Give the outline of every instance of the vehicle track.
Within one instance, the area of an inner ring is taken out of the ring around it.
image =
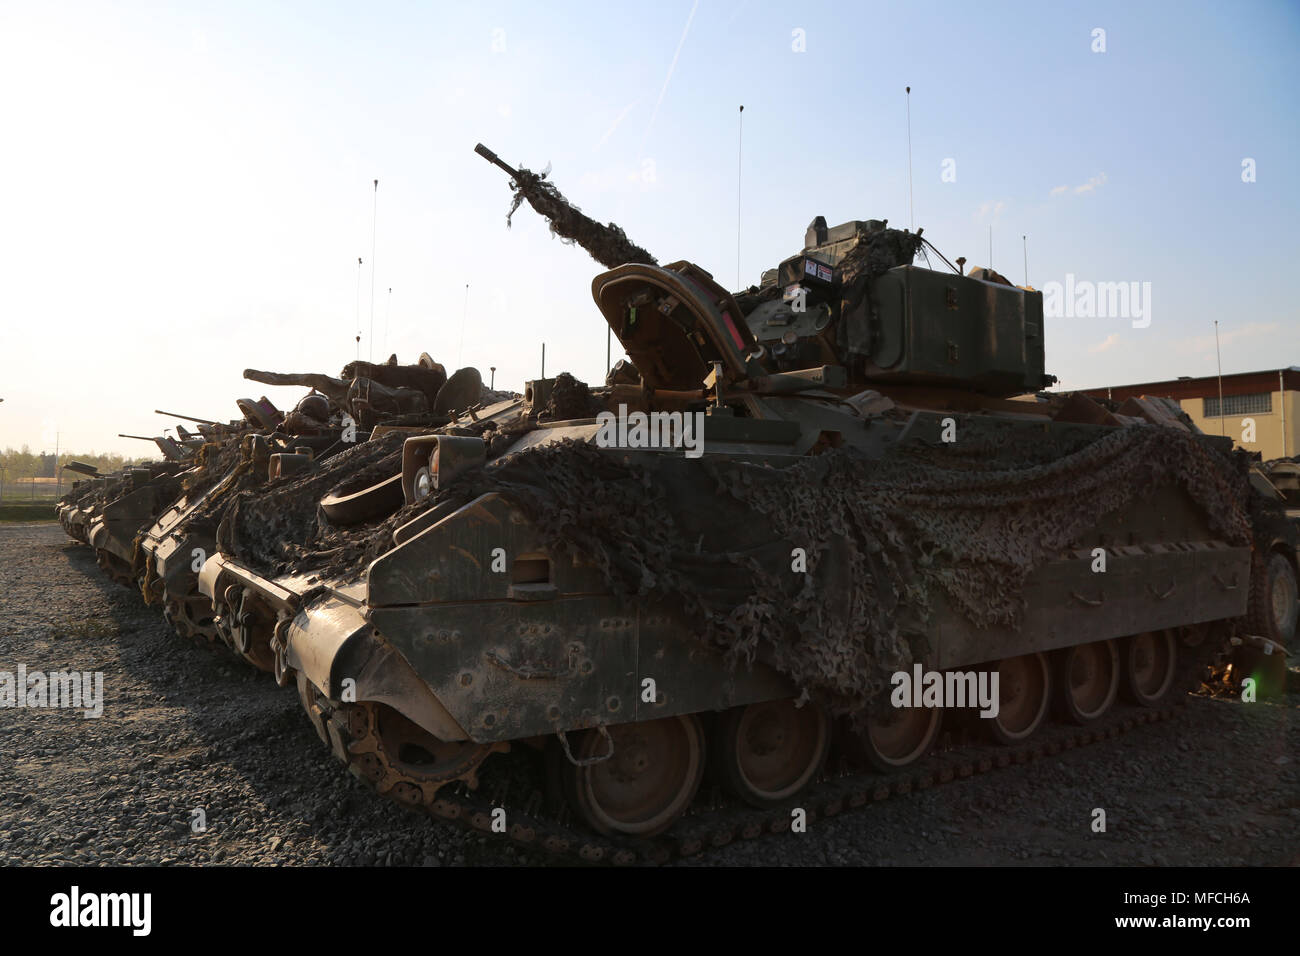
[[[545,815],[536,809],[545,799],[543,782],[525,781],[523,800],[511,801],[511,780],[495,781],[485,766],[477,791],[457,782],[421,799],[422,787],[389,764],[368,758],[383,747],[356,705],[331,703],[308,684],[303,685],[305,707],[315,706],[347,753],[335,746],[335,755],[346,762],[350,771],[381,794],[407,806],[423,808],[436,817],[486,833],[494,832],[494,810],[506,810],[497,824],[512,841],[527,848],[540,848],[559,859],[577,863],[625,865],[640,863],[662,864],[676,858],[705,854],[739,840],[750,840],[790,832],[796,809],[802,812],[803,825],[1011,766],[1028,764],[1101,741],[1112,740],[1147,724],[1174,718],[1185,705],[1199,673],[1211,660],[1216,649],[1208,641],[1195,648],[1182,647],[1176,685],[1187,692],[1171,694],[1161,706],[1147,708],[1118,702],[1106,715],[1083,727],[1048,723],[1025,742],[1012,746],[959,743],[891,774],[868,771],[828,773],[796,799],[772,809],[755,810],[714,792],[698,798],[690,811],[665,835],[648,841],[599,836],[570,825],[562,816]],[[962,728],[958,718],[956,732],[945,731],[946,738],[978,736],[978,729]]]

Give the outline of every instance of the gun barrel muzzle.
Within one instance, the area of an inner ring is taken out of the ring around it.
[[[518,178],[518,172],[502,160],[491,150],[479,142],[475,147],[475,152],[488,161],[501,168],[513,177]]]

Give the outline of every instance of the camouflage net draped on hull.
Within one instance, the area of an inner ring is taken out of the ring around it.
[[[1116,428],[1099,437],[1048,438],[1040,432],[1011,423],[992,438],[943,447],[907,443],[879,461],[848,451],[834,451],[778,468],[707,457],[693,461],[676,454],[619,456],[573,440],[526,450],[460,478],[450,490],[402,508],[387,519],[349,528],[332,527],[316,506],[322,495],[378,482],[400,470],[401,434],[363,443],[329,461],[326,467],[276,483],[260,494],[239,493],[221,523],[218,546],[257,572],[273,576],[314,572],[321,580],[352,578],[392,545],[392,531],[427,509],[449,501],[461,505],[484,493],[499,492],[524,510],[553,552],[579,554],[595,561],[613,592],[647,609],[670,607],[700,622],[696,636],[740,665],[762,659],[837,712],[862,714],[885,700],[890,675],[929,653],[924,637],[936,594],[977,627],[1020,627],[1025,612],[1024,583],[1034,569],[1070,549],[1105,516],[1177,483],[1204,509],[1214,534],[1237,546],[1251,542],[1245,462],[1218,454],[1184,432],[1151,426]],[[806,574],[792,570],[796,547],[806,555]]]
[[[1013,428],[1000,439],[952,449],[905,445],[883,461],[836,450],[781,469],[739,462],[664,455],[622,461],[589,445],[568,441],[511,456],[458,484],[453,493],[461,501],[495,490],[518,504],[538,526],[551,548],[594,558],[613,590],[641,605],[669,605],[700,622],[699,637],[737,663],[763,659],[836,711],[862,713],[885,700],[889,676],[926,655],[925,625],[938,592],[975,625],[1020,627],[1024,612],[1023,584],[1032,570],[1065,551],[1107,514],[1178,482],[1204,510],[1215,533],[1236,546],[1251,541],[1245,503],[1249,491],[1242,468],[1178,430],[1131,426],[1067,447]],[[795,547],[807,555],[807,574],[791,571]]]
[[[184,481],[185,492],[192,498],[196,498],[205,493],[226,477],[240,462],[241,437],[234,437],[215,442],[208,442],[201,447],[197,456],[195,466],[187,475]]]
[[[241,490],[229,506],[217,530],[218,548],[255,571],[271,576],[321,569],[323,574],[338,573],[343,569],[359,573],[369,539],[377,534],[371,525],[363,531],[333,526],[319,509],[320,499],[330,493],[345,494],[357,491],[400,473],[404,433],[391,433],[336,454],[308,472],[277,480],[256,494]],[[391,528],[386,535],[391,548]]]

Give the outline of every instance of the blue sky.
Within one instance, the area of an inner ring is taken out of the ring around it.
[[[1023,282],[1021,235],[1028,235],[1029,281],[1151,282],[1151,325],[1139,329],[1123,318],[1051,319],[1046,332],[1048,366],[1068,389],[1212,373],[1217,318],[1225,373],[1300,364],[1300,315],[1285,278],[1297,265],[1300,8],[1293,4],[784,4],[671,0],[658,4],[0,4],[0,444],[52,449],[56,430],[67,448],[140,452],[143,446],[113,436],[162,429],[155,407],[226,419],[244,394],[291,404],[301,393],[242,381],[244,367],[336,372],[360,350],[411,361],[424,349],[447,365],[497,366],[496,384],[517,389],[537,373],[544,340],[549,374],[566,369],[593,383],[605,373],[605,328],[589,296],[595,262],[555,240],[527,207],[506,230],[507,177],[472,153],[476,141],[533,170],[551,164],[559,188],[596,219],[616,221],[662,261],[692,259],[732,286],[737,278],[737,114],[744,103],[740,267],[743,285],[799,249],[810,219],[883,218],[909,224],[905,85],[910,85],[915,223],[949,257],[985,265],[993,225],[993,266]],[[1242,182],[1243,159],[1255,160],[1256,182]],[[1106,52],[1093,52],[1095,28],[1105,29]],[[369,340],[373,266],[375,341]],[[376,256],[369,254],[377,198]]]

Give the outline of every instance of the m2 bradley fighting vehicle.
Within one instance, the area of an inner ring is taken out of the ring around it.
[[[193,436],[182,425],[177,428],[178,439],[162,436],[118,435],[153,442],[164,459],[129,467],[116,474],[102,476],[92,467],[76,463],[66,467],[90,477],[90,482],[77,482],[60,504],[58,516],[69,536],[94,548],[99,566],[116,582],[130,588],[136,587],[144,571],[139,537],[204,470],[205,449],[225,443],[237,445],[242,434],[265,427],[265,423],[280,413],[264,398],[257,402],[244,398],[238,402],[243,418],[226,424],[157,412],[201,423],[199,434]]]
[[[180,486],[180,476],[190,465],[190,450],[165,437],[154,439],[165,456],[164,460],[128,467],[110,475],[100,475],[94,467],[75,462],[66,468],[88,476],[88,481],[77,481],[60,502],[57,511],[60,522],[70,537],[93,548],[99,565],[112,579],[125,586],[132,586],[133,541],[136,532],[176,495]]]
[[[124,435],[154,442],[166,459],[101,476],[94,467],[75,462],[65,467],[91,480],[77,482],[61,504],[58,515],[70,537],[94,546],[99,564],[118,584],[139,588],[146,602],[162,605],[165,617],[181,636],[213,641],[222,636],[212,621],[211,603],[197,592],[197,573],[203,559],[215,550],[216,527],[234,491],[255,491],[268,483],[311,468],[369,435],[376,424],[413,416],[427,425],[447,421],[433,410],[448,375],[426,355],[417,366],[398,366],[395,355],[386,364],[348,363],[341,379],[319,374],[288,374],[246,370],[245,377],[266,383],[307,385],[313,390],[286,414],[267,399],[237,399],[241,417],[226,424],[162,411],[164,415],[197,423],[197,435],[178,424],[177,438]],[[235,646],[236,653],[269,671],[270,660]]]
[[[76,481],[58,505],[57,515],[68,536],[95,548],[100,565],[118,582],[132,587],[135,533],[178,494],[181,476],[194,469],[203,444],[236,433],[247,425],[233,422],[228,425],[160,411],[156,413],[200,423],[198,436],[178,425],[176,437],[121,434],[117,437],[137,439],[155,444],[163,459],[127,467],[111,474],[102,474],[93,466],[75,461],[64,465],[64,469],[86,476],[86,480]],[[259,404],[240,399],[241,409]]]
[[[812,223],[802,249],[748,291],[732,295],[689,261],[660,265],[621,233],[583,217],[541,176],[508,167],[482,148],[561,237],[579,242],[608,268],[592,281],[594,304],[633,361],[592,390],[567,377],[529,382],[523,398],[477,407],[422,435],[380,437],[364,487],[342,489],[360,504],[350,537],[325,529],[313,508],[288,541],[278,526],[298,489],[277,500],[248,498],[228,511],[199,582],[220,623],[271,654],[279,681],[294,682],[316,731],[352,772],[395,801],[581,859],[629,862],[789,828],[792,821],[1111,735],[1167,712],[1247,609],[1256,552],[1252,496],[1242,460],[1158,401],[1126,414],[1079,396],[1045,396],[1042,297],[987,270],[947,273],[913,265],[924,239],[881,222]],[[995,693],[981,712],[920,692],[921,685],[973,690],[987,678]],[[928,757],[947,722],[944,755]],[[916,697],[898,689],[915,674]]]
[[[84,544],[91,544],[91,525],[100,525],[99,542],[94,544],[100,564],[111,574],[121,578],[121,567],[117,563],[122,557],[119,542],[106,543],[105,533],[112,535],[134,518],[149,510],[161,496],[165,496],[175,476],[190,466],[196,444],[183,443],[164,435],[153,437],[123,434],[118,436],[153,442],[163,456],[162,460],[129,466],[109,474],[102,474],[96,467],[79,462],[71,462],[61,466],[66,470],[85,476],[85,480],[76,480],[57,505],[57,518],[69,536]],[[124,497],[131,497],[131,501],[113,510],[111,518],[105,521],[104,510]]]
[[[182,636],[213,642],[224,637],[235,653],[262,669],[271,671],[271,660],[263,648],[234,640],[243,633],[220,629],[213,619],[210,601],[198,591],[198,572],[204,559],[216,551],[216,531],[226,508],[238,492],[257,493],[301,473],[319,471],[322,464],[368,438],[383,423],[408,417],[438,421],[437,401],[449,379],[444,370],[426,355],[415,366],[398,365],[395,356],[383,365],[355,361],[344,368],[341,378],[315,373],[298,374],[245,370],[244,377],[265,384],[307,386],[313,390],[285,415],[266,400],[238,402],[251,428],[233,440],[205,445],[201,464],[186,483],[185,493],[175,500],[140,537],[139,583],[146,602],[162,604],[167,620]]]

